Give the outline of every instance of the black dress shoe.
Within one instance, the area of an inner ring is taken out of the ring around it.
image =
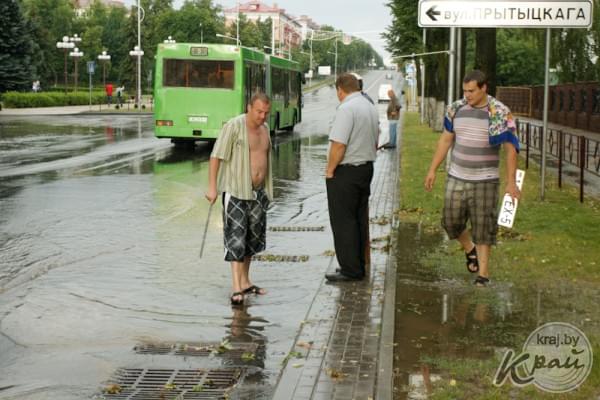
[[[327,274],[325,275],[326,279],[330,282],[342,282],[359,281],[363,279],[361,278],[355,278],[344,275],[343,274],[338,272],[338,273],[331,274]]]

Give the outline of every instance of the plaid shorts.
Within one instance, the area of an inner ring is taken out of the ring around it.
[[[442,218],[442,224],[450,239],[456,239],[466,229],[467,221],[471,222],[471,235],[474,243],[491,245],[496,244],[496,236],[498,228],[497,221],[498,214],[497,209],[499,185],[499,181],[483,182],[467,182],[449,176],[446,183],[444,208]]]
[[[223,193],[223,212],[224,234],[225,261],[244,261],[245,257],[251,256],[264,250],[266,246],[266,214],[269,203],[269,201],[264,189],[254,190],[255,200],[242,200],[234,197],[227,193]]]

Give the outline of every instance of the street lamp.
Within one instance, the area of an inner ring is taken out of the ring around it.
[[[64,79],[65,93],[67,90],[67,55],[68,49],[74,48],[75,47],[75,43],[71,42],[69,37],[67,36],[63,36],[62,41],[56,43],[56,47],[60,49],[63,49],[64,53]]]
[[[77,92],[78,78],[78,59],[84,55],[84,53],[80,51],[76,46],[73,51],[69,53],[69,56],[74,58],[75,68],[74,87],[74,91]]]
[[[338,57],[337,40],[337,36],[334,41],[335,45],[335,53],[329,52],[330,51],[326,52],[333,55],[335,55],[334,68],[334,80],[337,81],[337,61]]]
[[[163,43],[168,44],[172,44],[176,43],[176,40],[171,37],[173,36],[168,36],[168,38],[163,41]]]
[[[201,23],[199,23],[199,26],[201,30],[201,45],[203,42],[203,24]]]
[[[222,38],[228,39],[236,41],[236,44],[239,48],[241,45],[241,40],[238,39],[240,38],[237,38],[217,33],[216,36]]]
[[[97,56],[98,60],[102,63],[103,75],[103,86],[107,85],[106,84],[105,75],[106,63],[108,60],[109,62],[111,58],[110,54],[109,56],[106,51],[102,51],[102,54],[101,54]]]
[[[76,44],[80,42],[81,42],[82,38],[77,35],[79,34],[74,34],[74,36],[69,39],[72,42]]]
[[[137,57],[137,64],[136,85],[137,89],[136,96],[136,103],[139,109],[141,109],[141,79],[140,75],[141,71],[141,58],[144,54],[144,50],[141,50],[139,46],[135,46],[133,50],[129,52],[129,55],[133,57]]]

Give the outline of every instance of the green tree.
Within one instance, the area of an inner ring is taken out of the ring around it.
[[[543,84],[544,78],[544,50],[543,43],[540,43],[539,37],[541,32],[522,29],[499,29],[497,32],[497,86],[519,86],[538,85]],[[527,59],[527,63],[522,61]]]
[[[56,84],[62,76],[64,57],[63,51],[56,47],[56,43],[62,40],[63,36],[71,36],[77,32],[73,30],[74,13],[72,3],[68,0],[23,0],[25,14],[33,29],[32,34],[33,41],[39,46],[39,50],[36,52],[35,63],[38,67],[39,77],[42,83],[42,87],[48,87],[51,83]]]
[[[104,48],[111,56],[110,64],[111,68],[107,70],[107,80],[120,83],[120,64],[131,58],[128,52],[132,49],[127,48],[127,22],[126,9],[119,7],[111,7],[107,16],[106,24],[103,30],[102,41]]]
[[[32,64],[33,46],[31,35],[24,17],[20,3],[16,0],[5,0],[0,3],[0,24],[2,28],[0,31],[0,92],[4,92],[8,90],[25,90],[30,86],[35,74],[34,65]]]

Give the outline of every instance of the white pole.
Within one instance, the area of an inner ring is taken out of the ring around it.
[[[450,43],[449,50],[450,50],[448,62],[448,84],[447,105],[451,105],[454,100],[454,82],[455,76],[456,54],[456,28],[452,27],[450,30]],[[449,170],[450,166],[450,159],[451,149],[449,149],[446,158],[446,170]]]
[[[541,183],[540,194],[541,200],[544,200],[545,190],[545,179],[546,157],[546,152],[548,121],[549,74],[550,54],[551,30],[547,27],[546,32],[545,64],[544,98],[543,121],[543,133],[541,147]]]
[[[271,21],[272,26],[272,30],[271,47],[271,55],[275,55],[275,20],[273,17]]]
[[[141,111],[141,56],[142,55],[138,54],[137,59],[137,99],[138,111]],[[140,0],[137,0],[137,7],[138,5],[137,14],[137,20],[138,36],[137,41],[138,51],[141,51],[141,15]]]
[[[90,71],[88,66],[89,84],[89,108],[91,111],[92,99],[91,101],[92,85],[92,75]]]
[[[461,38],[462,34],[462,29],[457,27],[456,38],[456,67],[455,90],[456,98],[461,98],[460,94],[462,89],[462,85],[461,83],[462,79],[460,66],[462,62],[462,42]]]
[[[237,3],[237,15],[236,38],[236,44],[239,48],[239,29],[240,11],[240,5],[238,0]]]
[[[314,32],[315,31],[311,30],[310,49],[310,60],[309,64],[310,68],[309,69],[310,73],[309,82],[309,87],[312,83],[313,65],[313,52],[312,54],[313,44]]]
[[[450,49],[448,69],[448,86],[447,105],[451,104],[454,100],[454,82],[455,76],[456,54],[456,28],[452,27],[450,30]]]
[[[424,123],[425,103],[425,65],[424,60],[425,59],[421,58],[421,110],[420,115],[421,113],[420,121],[422,125]],[[426,43],[426,30],[427,29],[423,28],[423,51],[425,51]]]
[[[337,39],[337,35],[335,38],[335,57],[334,72],[334,76],[336,83],[337,81],[337,62],[338,56]]]

